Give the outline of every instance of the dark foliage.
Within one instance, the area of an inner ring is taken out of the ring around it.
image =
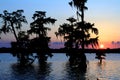
[[[69,2],[69,5],[73,7],[73,6],[77,9],[76,13],[77,15],[77,19],[76,19],[72,17],[71,17],[66,20],[70,22],[69,23],[65,23],[61,25],[60,26],[58,29],[59,30],[55,33],[57,37],[58,36],[63,36],[65,43],[65,48],[69,50],[70,50],[70,52],[66,54],[71,57],[70,58],[69,60],[71,65],[72,64],[73,66],[76,65],[80,68],[82,69],[86,69],[87,66],[86,61],[86,57],[84,52],[85,48],[85,47],[89,47],[91,45],[93,48],[98,46],[98,36],[96,38],[92,38],[91,36],[91,32],[92,33],[96,35],[98,35],[98,30],[98,29],[93,26],[95,25],[88,22],[85,22],[84,19],[84,12],[87,8],[88,9],[85,5],[85,3],[88,1],[86,0],[71,0],[73,1]],[[80,48],[83,50],[80,52],[73,52],[72,49],[78,49]]]
[[[31,47],[32,49],[36,49],[40,51],[36,53],[38,54],[37,55],[39,62],[45,62],[47,59],[47,57],[52,57],[52,54],[47,52],[48,49],[49,51],[49,45],[48,44],[50,41],[50,37],[47,36],[47,31],[51,29],[49,27],[45,27],[45,25],[50,24],[50,23],[53,24],[55,23],[56,19],[50,17],[46,17],[46,12],[42,11],[36,11],[33,15],[33,17],[32,17],[34,21],[31,23],[30,24],[30,30],[28,30],[28,34],[33,35],[31,34],[35,34],[37,36],[35,38],[31,39],[30,44],[31,42]]]

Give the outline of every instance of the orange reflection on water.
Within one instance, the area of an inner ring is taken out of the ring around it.
[[[90,74],[88,75],[92,74],[91,75],[95,77],[93,80],[114,80],[116,77],[116,80],[119,80],[120,72],[120,61],[119,61],[105,60],[107,61],[103,61],[102,63],[94,61],[90,62],[89,68],[90,67],[88,71],[89,71]]]

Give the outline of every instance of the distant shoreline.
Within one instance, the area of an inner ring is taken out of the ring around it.
[[[84,50],[80,49],[74,49],[70,50],[66,49],[62,48],[64,49],[54,49],[44,50],[30,49],[31,50],[25,49],[18,49],[8,48],[2,47],[4,48],[0,48],[0,53],[8,53],[17,52],[15,53],[20,52],[25,52],[23,53],[28,52],[30,52],[35,53],[39,51],[39,52],[44,51],[44,52],[57,53],[63,53],[74,52],[74,53],[78,52],[82,52]],[[120,53],[120,48],[116,48],[118,49],[85,49],[84,52],[87,53]]]

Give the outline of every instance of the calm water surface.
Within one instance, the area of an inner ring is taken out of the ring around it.
[[[54,56],[53,57],[48,59],[48,63],[47,63],[43,65],[39,65],[38,66],[37,61],[31,66],[23,68],[16,65],[16,63],[17,59],[13,57],[9,54],[0,54],[0,80],[98,80],[96,79],[103,80],[120,80],[120,54],[107,54],[106,56],[106,60],[104,60],[102,64],[99,63],[97,59],[95,59],[95,54],[86,54],[88,61],[89,61],[88,64],[87,72],[85,73],[80,73],[80,71],[75,69],[71,69],[68,64],[68,58],[64,55],[66,54],[54,54]]]

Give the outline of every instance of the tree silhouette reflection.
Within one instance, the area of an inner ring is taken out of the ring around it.
[[[51,71],[51,64],[49,63],[45,63],[41,65],[35,65],[27,66],[25,67],[24,65],[24,67],[20,65],[16,64],[13,64],[11,67],[11,73],[12,71],[11,75],[12,73],[11,77],[12,75],[11,79],[14,80],[49,80],[50,75],[49,77],[49,75]]]
[[[37,75],[37,79],[42,80],[49,80],[49,76],[50,78],[49,74],[50,74],[52,70],[51,67],[51,63],[44,63],[43,65],[43,63],[39,65],[38,69],[36,69],[38,77]]]
[[[68,63],[66,63],[66,67],[65,68],[66,74],[64,75],[64,79],[62,80],[68,80],[66,79],[73,80],[87,80],[86,77],[86,73],[81,70],[81,68],[75,67],[70,67],[72,66]]]
[[[18,64],[13,64],[11,67],[12,80],[17,80],[15,79],[20,80],[34,80],[36,75],[36,72],[34,66],[24,66],[24,67]]]

